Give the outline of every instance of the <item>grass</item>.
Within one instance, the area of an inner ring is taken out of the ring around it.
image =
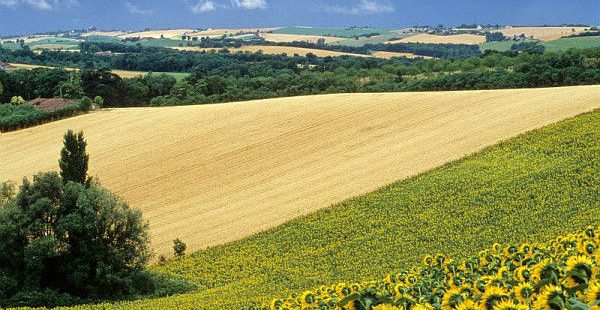
[[[377,33],[382,34],[387,34],[390,32],[388,29],[380,28],[374,28],[356,29],[344,28],[322,27],[311,28],[307,27],[285,27],[273,30],[273,33],[301,35],[328,36],[350,38],[358,36],[363,36],[367,34]]]
[[[398,270],[418,265],[422,256],[432,253],[444,253],[455,258],[469,257],[497,242],[501,244],[533,242],[545,242],[563,234],[581,230],[587,226],[600,224],[600,111],[595,111],[520,136],[463,159],[410,179],[391,184],[372,193],[352,199],[247,239],[192,254],[152,269],[188,280],[198,285],[199,292],[153,300],[144,300],[97,306],[108,308],[206,308],[239,309],[253,302],[257,304],[295,292],[341,281],[363,281],[382,278],[391,270]]]
[[[591,37],[583,37],[563,38],[547,42],[543,42],[543,44],[546,48],[546,50],[551,51],[559,51],[566,50],[572,48],[580,48],[582,49],[587,48],[600,47],[600,36],[593,36]]]

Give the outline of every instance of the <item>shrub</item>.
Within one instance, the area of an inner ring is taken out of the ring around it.
[[[88,97],[84,96],[80,101],[79,106],[82,111],[87,112],[91,110],[93,101]]]
[[[184,242],[177,238],[177,239],[174,240],[173,250],[174,248],[174,255],[177,257],[185,255],[185,251],[187,247],[187,246]]]

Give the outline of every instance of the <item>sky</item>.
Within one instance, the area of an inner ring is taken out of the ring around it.
[[[290,26],[329,26],[334,27],[367,26],[398,28],[419,24],[438,25],[454,25],[474,23],[516,25],[532,25],[574,23],[600,24],[600,0],[595,0],[0,0],[0,35],[28,34],[58,30],[82,29],[93,27],[105,30],[131,30],[175,28],[242,28]]]

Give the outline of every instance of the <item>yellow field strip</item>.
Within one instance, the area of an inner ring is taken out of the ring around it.
[[[128,200],[133,207],[141,209],[150,226],[153,249],[158,253],[170,253],[173,239],[180,238],[187,243],[190,251],[239,239],[260,232],[350,197],[366,193],[397,180],[418,174],[477,151],[518,134],[600,107],[600,85],[538,89],[438,92],[320,95],[212,105],[104,110],[19,131],[0,134],[0,179],[19,180],[38,171],[58,170],[57,161],[62,144],[62,136],[67,129],[84,130],[89,146],[91,174],[98,176],[106,186]]]

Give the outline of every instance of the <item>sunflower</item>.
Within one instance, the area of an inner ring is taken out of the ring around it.
[[[301,296],[301,304],[303,308],[309,308],[314,306],[317,305],[315,293],[311,291],[305,291]]]
[[[502,248],[502,246],[498,243],[494,243],[492,246],[492,251],[493,249],[494,253],[498,253],[501,252]]]
[[[442,305],[443,309],[453,309],[458,305],[464,301],[466,299],[464,293],[463,293],[461,288],[454,288],[449,290],[444,293],[442,301]]]
[[[594,267],[593,261],[589,258],[582,255],[576,255],[578,256],[573,256],[567,261],[566,266],[566,270],[567,276],[563,282],[564,286],[570,289],[573,289],[581,285],[585,285],[589,280],[593,278],[594,274],[596,271]]]
[[[537,299],[534,303],[534,308],[541,310],[552,310],[565,309],[565,296],[562,290],[559,286],[553,286],[549,285],[542,288],[539,294]]]
[[[510,270],[508,267],[504,266],[500,268],[499,268],[497,272],[497,277],[500,278],[506,278],[504,279],[510,278]]]
[[[281,308],[284,303],[284,301],[280,299],[272,299],[269,305],[270,310],[276,310],[281,309]]]
[[[528,303],[531,299],[532,296],[534,292],[534,288],[533,287],[530,283],[520,283],[520,284],[516,286],[513,290],[514,295],[523,303]]]
[[[459,310],[478,310],[480,309],[479,305],[474,302],[474,301],[470,299],[466,299],[468,300],[465,300],[461,303],[454,309]]]
[[[530,269],[526,266],[520,266],[522,267],[518,267],[515,271],[516,279],[517,280],[520,282],[528,282],[531,277],[532,273]]]
[[[374,310],[402,310],[402,308],[397,307],[391,304],[381,304],[371,308]]]
[[[338,296],[342,299],[351,293],[351,290],[349,286],[344,283],[340,283],[336,285],[336,292]]]
[[[519,251],[524,254],[529,254],[531,251],[531,245],[527,243],[525,243],[520,246]]]
[[[536,265],[535,269],[533,271],[531,278],[535,283],[539,283],[543,281],[550,282],[553,278],[552,273],[556,278],[558,275],[558,271],[556,267],[556,264],[548,259],[543,259],[540,263]]]
[[[509,300],[503,300],[496,304],[493,308],[493,310],[525,310],[529,309],[528,307],[520,304],[516,304],[513,302]]]
[[[501,301],[506,300],[509,298],[508,294],[502,289],[498,287],[494,286],[487,286],[485,292],[481,298],[482,305],[485,309],[492,310],[495,305]]]
[[[600,282],[595,281],[595,282],[590,283],[585,295],[588,304],[592,304],[595,303],[600,302]]]
[[[434,259],[433,258],[431,255],[426,255],[423,259],[423,265],[426,266],[431,266],[433,262]]]
[[[394,286],[394,293],[397,295],[401,295],[405,294],[408,290],[406,287],[401,284],[398,284]]]
[[[351,293],[355,293],[360,291],[362,288],[360,284],[358,283],[354,283],[350,284]]]
[[[595,250],[595,246],[593,242],[591,241],[587,241],[581,240],[583,241],[579,242],[578,247],[579,252],[587,256],[591,256],[594,252]]]

